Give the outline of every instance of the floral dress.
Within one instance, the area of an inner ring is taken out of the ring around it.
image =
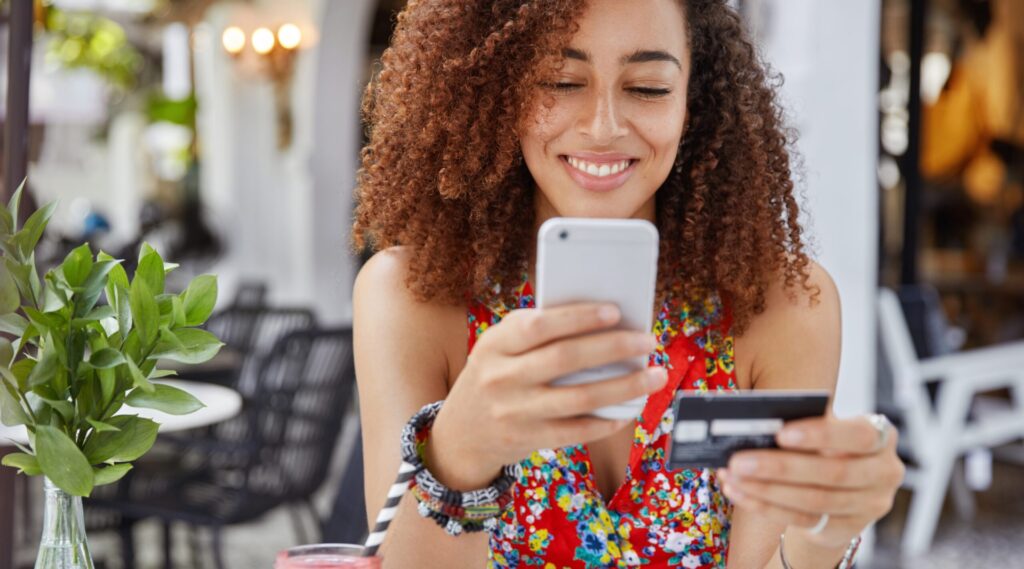
[[[637,420],[625,480],[609,500],[602,496],[594,480],[588,446],[584,444],[555,449],[539,449],[517,466],[517,482],[512,486],[513,500],[503,512],[496,529],[491,532],[487,569],[538,567],[544,569],[573,569],[651,567],[718,568],[726,566],[731,507],[710,469],[669,470],[665,462],[674,420],[671,403],[677,390],[717,391],[736,390],[730,315],[716,294],[701,303],[665,302],[652,331],[660,340],[648,363],[667,367],[669,379],[661,391],[650,395],[644,410]],[[468,315],[470,351],[478,337],[511,310],[505,303],[490,306],[478,300],[470,304]],[[533,307],[534,299],[529,283],[525,281],[515,292],[515,308]]]

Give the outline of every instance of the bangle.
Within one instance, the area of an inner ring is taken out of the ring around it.
[[[426,467],[423,454],[433,423],[443,404],[443,400],[426,405],[412,417],[403,429],[401,440],[402,459],[417,469],[410,488],[413,496],[418,502],[417,510],[421,516],[432,519],[450,535],[456,536],[466,532],[476,532],[494,529],[501,513],[511,501],[511,488],[515,481],[515,465],[505,466],[499,476],[486,488],[465,492],[456,491],[440,483]]]
[[[853,538],[844,553],[842,558],[835,569],[850,569],[853,565],[853,560],[861,543],[862,539],[859,534],[857,537]],[[784,569],[793,569],[786,559],[784,549],[784,539],[785,531],[780,536],[779,550],[780,560]]]

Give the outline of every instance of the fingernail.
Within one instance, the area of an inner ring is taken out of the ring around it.
[[[805,440],[806,436],[803,430],[797,429],[785,429],[780,432],[779,438],[781,443],[785,445],[798,445]]]
[[[648,388],[652,390],[659,389],[664,386],[667,380],[667,373],[663,367],[653,367],[646,370],[646,378],[645,378]]]
[[[744,494],[738,490],[733,486],[727,483],[723,487],[723,491],[727,496],[733,500],[740,500],[744,498]]]
[[[608,323],[616,322],[619,318],[619,309],[614,305],[604,305],[599,310],[598,315],[601,321]]]
[[[729,477],[728,472],[726,468],[718,468],[715,473],[716,477],[719,481],[723,483],[727,481]]]
[[[729,467],[731,469],[741,474],[752,474],[756,473],[758,467],[757,463],[757,459],[749,457],[738,457],[733,460]]]

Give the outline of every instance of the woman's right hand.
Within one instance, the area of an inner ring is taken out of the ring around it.
[[[537,449],[562,447],[601,439],[632,423],[634,419],[614,421],[587,415],[594,410],[656,392],[668,380],[665,368],[653,367],[613,379],[569,386],[550,385],[551,381],[566,374],[650,353],[657,346],[653,334],[613,329],[621,317],[615,305],[587,303],[544,309],[515,309],[480,337],[435,421],[426,451],[426,462],[440,482],[459,490],[470,490],[486,486],[499,474],[503,465],[521,461]]]

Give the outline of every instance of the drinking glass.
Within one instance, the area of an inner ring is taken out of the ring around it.
[[[359,545],[339,544],[316,544],[296,547],[280,552],[275,563],[275,569],[381,569],[381,560],[380,556],[368,557],[362,557],[363,546]]]

